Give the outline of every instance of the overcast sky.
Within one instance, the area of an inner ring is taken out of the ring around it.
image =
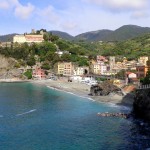
[[[0,35],[12,33],[20,33],[29,32],[33,29],[37,30],[42,28],[47,29],[47,31],[53,30],[57,30],[66,32],[72,35],[76,35],[84,32],[105,29],[110,29],[114,30],[123,25],[132,24],[141,26],[146,27],[150,27],[150,0],[0,0]]]

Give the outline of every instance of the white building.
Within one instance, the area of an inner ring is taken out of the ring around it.
[[[147,65],[148,57],[149,56],[142,56],[144,57],[140,57],[138,60],[139,63],[145,65],[146,66]]]
[[[76,67],[74,71],[74,75],[78,76],[82,76],[86,74],[89,74],[89,67]]]
[[[43,36],[44,35],[38,35],[34,34],[36,35],[28,34],[24,34],[26,35],[15,35],[13,38],[13,42],[16,43],[14,42],[21,43],[26,43],[24,42],[30,43],[34,42],[35,43],[40,43],[44,41]]]

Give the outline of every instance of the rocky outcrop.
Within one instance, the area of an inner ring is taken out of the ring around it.
[[[105,96],[111,93],[115,93],[121,95],[123,95],[122,91],[121,90],[121,89],[114,85],[110,82],[109,81],[105,81],[105,82],[95,85],[91,86],[90,90],[90,94],[93,96]]]
[[[135,94],[133,106],[133,112],[135,115],[137,117],[150,121],[150,89],[138,89]]]
[[[7,79],[18,78],[22,78],[22,71],[14,67],[17,61],[16,60],[12,58],[8,58],[2,55],[0,55],[0,79]]]
[[[15,64],[16,63],[15,59],[11,58],[8,58],[2,55],[0,55],[0,69],[8,69],[12,68]]]

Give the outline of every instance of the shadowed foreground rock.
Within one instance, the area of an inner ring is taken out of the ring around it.
[[[140,90],[136,90],[136,92],[133,105],[133,112],[135,115],[137,117],[150,121],[150,89],[138,89]]]
[[[95,85],[91,86],[90,93],[92,96],[105,96],[111,93],[115,93],[121,95],[123,95],[122,91],[121,90],[121,89],[114,85],[110,82],[109,81],[105,81],[105,82]]]

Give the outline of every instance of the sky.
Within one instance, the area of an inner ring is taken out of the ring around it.
[[[124,25],[133,24],[131,25],[136,25],[144,27],[150,27],[150,0],[0,0],[0,35],[15,33],[23,34],[24,32],[30,33],[32,29],[38,30],[43,28],[48,31],[53,30],[57,30],[61,31],[66,32],[74,36],[85,32],[106,29],[114,30]]]

